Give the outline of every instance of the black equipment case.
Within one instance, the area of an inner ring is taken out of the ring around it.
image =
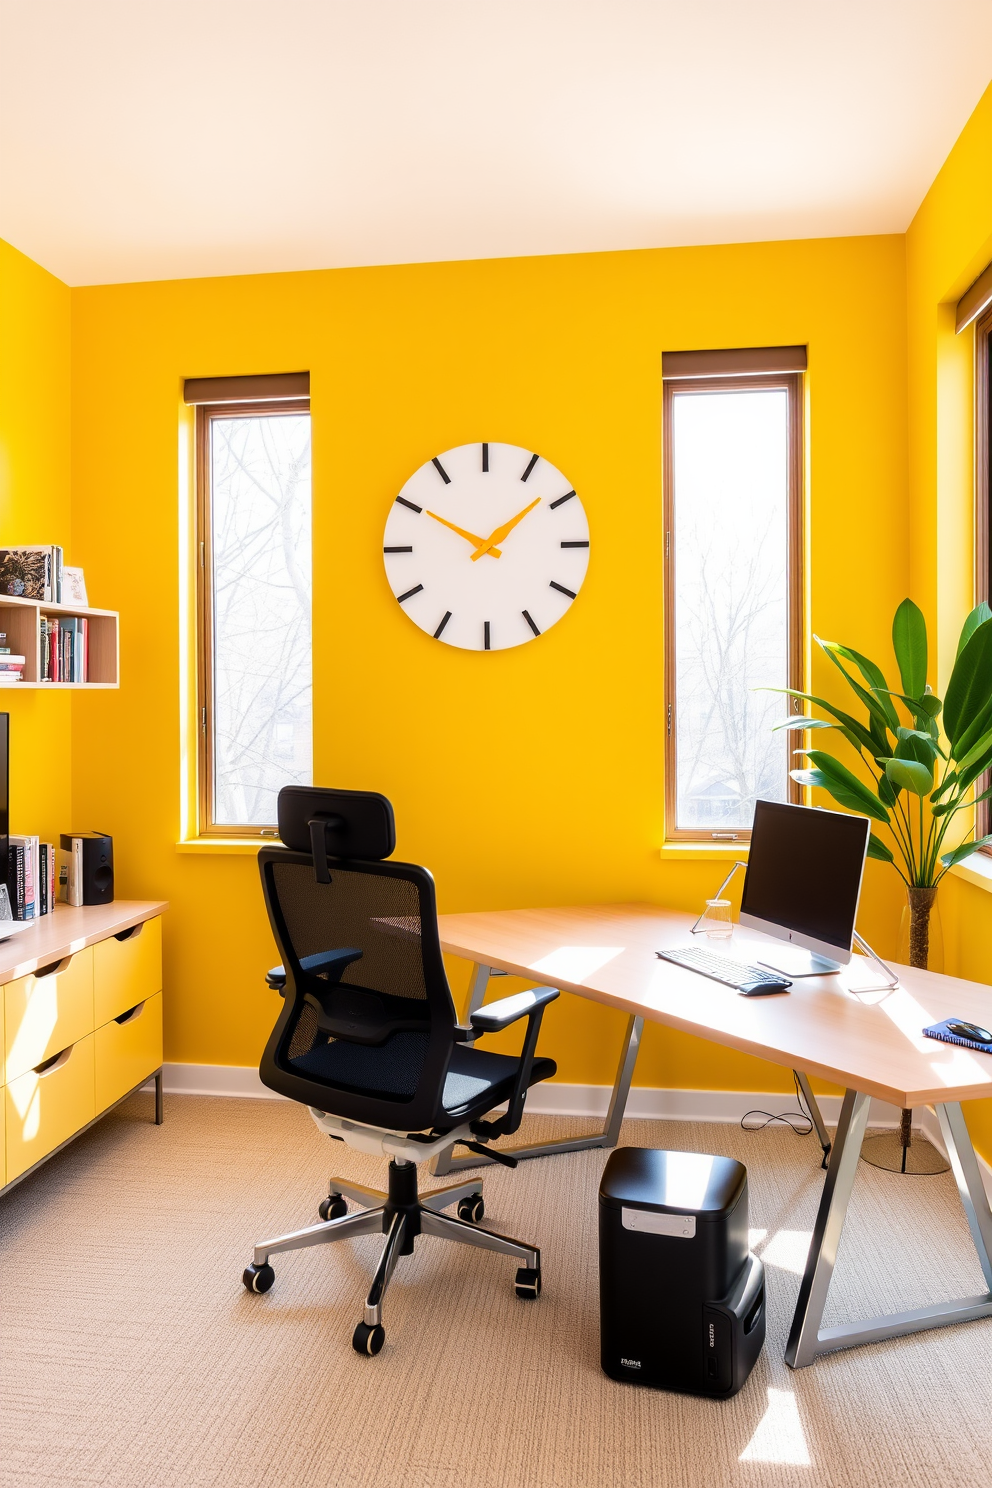
[[[762,1262],[748,1251],[747,1173],[743,1164],[725,1157],[628,1147],[615,1150],[604,1169],[599,1195],[601,1358],[603,1370],[614,1379],[687,1393],[729,1398],[740,1390],[760,1354],[765,1335],[765,1288]]]

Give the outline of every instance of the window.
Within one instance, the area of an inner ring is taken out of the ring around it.
[[[805,347],[751,352],[667,354],[664,359],[665,534],[666,554],[666,834],[670,840],[747,840],[756,799],[800,800],[800,790],[788,776],[797,735],[772,729],[794,709],[786,696],[763,689],[801,687],[803,644],[801,559],[802,423],[801,371],[805,366]]]
[[[199,802],[201,835],[259,835],[275,826],[277,791],[286,784],[312,784],[311,529],[311,436],[308,396],[254,401],[219,401],[197,404]],[[206,383],[216,397],[216,383],[231,384],[235,395],[257,380],[233,378]]]

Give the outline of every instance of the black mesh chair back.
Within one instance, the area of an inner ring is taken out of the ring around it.
[[[390,803],[372,793],[295,789],[280,793],[280,832],[290,846],[263,848],[258,856],[265,902],[286,973],[285,1005],[261,1059],[260,1076],[271,1089],[319,1110],[378,1127],[419,1131],[444,1121],[442,1094],[453,1044],[456,1017],[438,940],[434,882],[428,871],[416,865],[381,861],[394,842]],[[345,843],[355,856],[334,855]]]

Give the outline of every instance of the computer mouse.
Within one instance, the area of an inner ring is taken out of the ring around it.
[[[737,988],[739,994],[747,997],[769,995],[788,991],[792,985],[791,981],[784,979],[780,981],[760,981],[744,983]]]
[[[959,1037],[969,1039],[976,1042],[992,1044],[992,1033],[976,1024],[962,1021],[949,1021],[947,1025],[949,1031]]]

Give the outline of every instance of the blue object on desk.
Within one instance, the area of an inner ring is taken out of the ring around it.
[[[965,1019],[950,1018],[925,1028],[922,1032],[928,1037],[969,1048],[981,1052],[992,1053],[992,1035],[988,1030]],[[980,1036],[976,1037],[970,1036],[972,1030]]]

